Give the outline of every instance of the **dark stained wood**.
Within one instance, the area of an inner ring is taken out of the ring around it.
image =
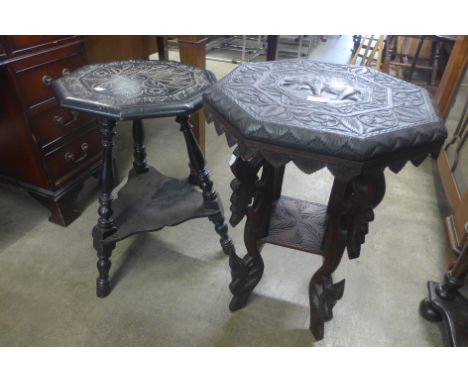
[[[48,196],[44,196],[38,193],[30,192],[30,195],[42,204],[42,205],[50,210],[50,214],[49,221],[59,225],[66,226],[80,216],[81,212],[73,208],[73,204],[82,188],[83,183],[78,183],[71,188],[71,189],[55,198],[52,198]]]
[[[349,259],[359,258],[361,245],[365,241],[365,236],[368,232],[368,223],[374,219],[373,209],[382,201],[385,191],[385,183],[383,171],[364,172],[364,173],[349,181],[345,181],[335,178],[328,205],[328,221],[323,238],[322,245],[324,260],[322,267],[317,270],[313,276],[309,285],[310,315],[310,329],[318,341],[324,337],[324,323],[332,319],[332,308],[342,296],[344,291],[344,280],[333,285],[332,274],[340,263],[345,248],[347,248]]]
[[[44,167],[51,180],[53,181],[54,185],[58,187],[67,182],[69,178],[74,176],[75,172],[80,172],[90,164],[97,161],[100,153],[100,141],[98,131],[93,120],[90,124],[82,126],[83,134],[77,137],[73,137],[73,141],[51,151],[44,155]]]
[[[30,36],[24,35],[16,36],[11,35],[7,36],[0,36],[0,43],[3,47],[5,56],[0,63],[0,65],[15,64],[21,65],[21,61],[26,57],[33,58],[37,54],[76,44],[82,42],[82,36],[55,36],[51,35],[45,36]]]
[[[80,144],[81,153],[76,153],[74,144],[60,149],[69,151],[65,155],[69,162],[80,163],[85,161],[87,152],[102,151],[100,176],[101,192],[99,199],[98,220],[92,231],[93,243],[98,258],[97,265],[96,296],[105,298],[112,290],[110,274],[111,256],[117,242],[137,233],[156,231],[166,226],[174,226],[192,218],[208,217],[220,238],[220,243],[225,254],[232,255],[235,251],[224,217],[222,204],[210,178],[202,151],[194,136],[189,117],[194,110],[199,110],[202,94],[214,81],[210,73],[200,69],[168,62],[140,60],[102,64],[98,67],[110,76],[99,76],[99,80],[113,82],[122,80],[125,84],[125,76],[147,76],[159,84],[161,77],[166,80],[168,68],[172,68],[171,84],[166,83],[158,88],[158,96],[154,97],[154,85],[149,89],[144,86],[148,81],[142,82],[134,98],[128,99],[128,91],[105,94],[104,102],[100,103],[103,93],[98,91],[90,92],[90,87],[82,87],[87,80],[95,78],[96,65],[84,67],[80,72],[66,76],[54,83],[54,89],[60,103],[73,111],[84,110],[98,117],[101,139],[85,145]],[[153,118],[159,116],[175,116],[184,137],[191,166],[194,170],[201,192],[185,182],[164,176],[147,165],[144,138],[143,117]],[[112,192],[114,187],[113,150],[116,127],[116,119],[133,120],[134,160],[127,184],[119,191],[117,199],[114,203]],[[187,77],[191,78],[196,86],[187,85]],[[174,92],[181,94],[175,101],[171,97]],[[180,88],[187,89],[191,91],[180,92]],[[149,70],[162,67],[162,70]],[[122,88],[117,86],[113,90]]]
[[[442,118],[446,118],[451,107],[452,106],[453,98],[458,88],[458,86],[465,72],[468,60],[468,36],[457,36],[456,40],[445,69],[434,98],[440,114]]]
[[[428,320],[434,322],[438,322],[443,321],[448,345],[453,346],[468,346],[468,300],[458,290],[463,286],[468,270],[468,242],[467,242],[453,267],[445,274],[444,282],[438,283],[429,280],[427,285],[429,293],[428,297],[421,301],[420,308],[421,315]],[[468,222],[465,226],[466,233],[468,236]]]
[[[132,59],[137,59],[148,58],[149,56],[157,51],[156,40],[156,36],[143,36],[135,35],[129,36],[122,35],[116,36],[108,35],[110,36],[99,35],[97,36],[89,35],[85,37],[86,54],[88,61],[90,64]]]
[[[217,200],[213,199],[208,201],[204,200],[202,194],[184,181],[163,175],[153,167],[149,167],[147,172],[143,173],[131,172],[127,183],[119,192],[116,199],[112,204],[113,218],[116,229],[114,233],[102,240],[106,243],[116,242],[138,233],[157,231],[167,226],[174,226],[191,219],[202,217],[209,217],[219,213],[219,206]]]
[[[180,57],[180,61],[185,64],[192,65],[197,67],[206,68],[206,46],[207,38],[206,36],[190,35],[179,35],[178,38]],[[202,111],[192,114],[191,121],[194,127],[194,134],[203,153],[205,153],[205,119]]]
[[[69,38],[69,36],[43,35],[11,35],[6,37],[8,44],[12,52],[20,51],[25,50],[29,48],[35,48],[39,46]]]
[[[163,36],[154,37],[156,36],[86,36],[85,40],[86,46],[86,51],[89,63],[98,63],[119,60],[142,58],[146,58],[157,50],[159,53],[159,59],[168,60],[167,47],[163,40],[167,37]],[[181,62],[187,64],[199,67],[205,68],[206,43],[207,39],[206,36],[184,35],[178,36]],[[196,112],[191,117],[191,121],[194,126],[194,134],[204,154],[205,151],[205,122],[203,112]],[[192,170],[192,181],[195,175]]]
[[[4,59],[5,58],[7,54],[6,55],[5,44],[5,36],[0,36],[0,61]]]
[[[98,125],[93,117],[82,113],[72,113],[59,107],[50,87],[50,82],[87,62],[108,61],[132,58],[136,59],[147,58],[149,54],[156,52],[156,38],[151,36],[0,36],[0,133],[0,180],[25,189],[51,210],[50,220],[59,224],[68,224],[79,215],[73,208],[72,202],[81,183],[95,173],[100,164],[99,150],[96,152],[96,143],[100,139],[98,130],[91,128]],[[86,158],[76,163],[84,154],[81,147],[85,142],[88,146]]]
[[[281,246],[306,252],[318,254],[323,254],[321,244],[326,224],[327,210],[327,206],[320,204],[301,200],[285,196],[283,196],[274,203],[267,236],[261,239],[262,242]]]
[[[100,160],[96,150],[92,151],[99,133],[93,127],[96,123],[90,116],[79,113],[73,115],[58,107],[50,86],[50,82],[85,63],[83,37],[77,36],[3,36],[0,40],[5,55],[0,60],[0,118],[0,175],[1,181],[10,183],[26,190],[51,211],[50,220],[58,224],[67,225],[80,214],[72,206],[82,182],[89,176],[95,172]],[[83,143],[87,143],[89,147],[87,157],[78,163],[65,160],[65,154],[70,151],[77,159]]]
[[[98,256],[97,266],[99,273],[96,283],[96,293],[98,297],[106,297],[112,289],[109,273],[111,266],[110,258],[117,242],[137,233],[157,231],[166,226],[173,226],[194,218],[207,217],[214,223],[216,231],[220,237],[220,243],[224,252],[231,257],[235,250],[232,241],[228,234],[228,228],[224,220],[222,205],[207,171],[203,155],[192,133],[192,127],[186,115],[176,117],[184,135],[191,164],[196,171],[199,185],[203,189],[201,193],[185,182],[165,176],[146,164],[143,146],[143,125],[141,120],[135,120],[133,126],[135,168],[131,170],[127,184],[119,191],[117,200],[113,202],[112,190],[114,186],[112,163],[112,149],[114,145],[115,121],[104,118],[99,118],[102,138],[102,163],[100,179],[102,190],[99,200],[99,219],[93,230],[93,244]]]
[[[448,159],[446,151],[443,149],[437,159],[437,166],[439,171],[439,175],[442,183],[447,200],[451,207],[453,211],[461,201],[461,197],[459,189],[458,191],[457,183],[448,163]]]
[[[189,121],[188,116],[179,116],[175,119],[181,126],[181,130],[184,136],[191,167],[194,171],[197,177],[197,184],[202,188],[203,199],[207,202],[212,202],[218,199],[218,195],[214,188],[208,171],[206,168],[206,164],[203,153],[193,133],[193,127]],[[218,205],[218,213],[210,217],[210,221],[212,221],[215,226],[216,231],[220,237],[220,243],[224,253],[229,256],[234,250],[234,246],[231,239],[227,234],[228,228],[223,216],[222,208]]]
[[[159,59],[160,60],[167,60],[169,59],[168,52],[167,41],[167,37],[163,36],[157,36],[156,38],[156,42]]]
[[[47,150],[49,146],[59,144],[58,140],[64,140],[71,133],[75,133],[84,125],[92,121],[96,126],[94,119],[91,115],[83,113],[72,112],[56,106],[36,115],[31,116],[30,122],[31,130],[37,142],[41,149]]]
[[[468,240],[468,234],[464,233],[465,223],[468,219],[468,191],[460,190],[454,175],[456,160],[463,145],[464,140],[459,129],[463,124],[463,118],[466,123],[466,102],[465,107],[461,115],[461,118],[455,134],[448,139],[437,160],[437,165],[441,182],[447,199],[452,210],[452,214],[446,218],[446,225],[451,251],[448,251],[448,262],[449,266],[453,265],[454,259],[454,254],[459,254],[463,246]],[[437,92],[435,98],[441,115],[446,119],[453,105],[456,94],[460,91],[460,83],[465,75],[468,59],[468,36],[457,36],[456,40]],[[449,162],[447,151],[450,147],[455,156],[451,164]]]
[[[268,61],[272,61],[277,59],[278,51],[279,39],[279,35],[268,35],[267,38],[267,47],[266,60]]]
[[[256,190],[255,186],[258,179],[257,173],[258,173],[262,165],[261,160],[248,162],[242,160],[236,153],[231,156],[230,164],[231,170],[236,177],[231,181],[230,186],[232,190],[232,194],[230,200],[231,204],[230,209],[231,212],[230,223],[234,228],[247,214],[247,209],[255,195]]]
[[[261,279],[264,269],[264,263],[260,253],[261,249],[263,245],[260,240],[264,237],[268,235],[268,229],[273,201],[273,167],[266,161],[261,161],[261,167],[256,163],[250,163],[243,161],[242,157],[238,157],[231,165],[231,169],[238,181],[239,185],[238,190],[253,190],[255,191],[246,197],[231,198],[236,203],[241,203],[246,204],[240,207],[236,206],[231,207],[234,211],[238,211],[242,210],[246,215],[247,219],[244,231],[244,242],[248,253],[242,258],[238,257],[236,253],[231,253],[229,263],[231,270],[231,281],[229,288],[233,296],[229,306],[231,311],[239,310],[245,306],[253,290]],[[260,180],[253,183],[254,177],[251,176],[255,169],[259,170],[262,167],[262,174]],[[250,168],[244,175],[243,171],[250,167]],[[249,201],[253,198],[252,202]]]
[[[244,307],[263,274],[264,268],[261,252],[263,244],[268,243],[319,254],[323,257],[323,264],[313,275],[309,285],[310,329],[317,341],[324,337],[324,324],[333,318],[333,308],[344,292],[345,281],[334,282],[333,277],[346,249],[350,260],[359,256],[371,223],[374,218],[374,210],[383,199],[385,192],[384,170],[388,167],[397,174],[409,161],[418,166],[428,155],[437,156],[447,134],[440,119],[436,118],[432,126],[421,120],[421,132],[409,146],[399,146],[399,141],[411,137],[398,137],[385,134],[385,142],[374,141],[375,135],[365,135],[365,125],[358,132],[359,137],[348,156],[343,154],[353,143],[353,137],[345,131],[336,134],[338,123],[333,125],[333,131],[329,131],[323,122],[314,129],[312,123],[296,120],[292,123],[295,107],[297,101],[286,102],[288,96],[278,84],[281,75],[285,76],[286,67],[272,63],[250,64],[249,76],[244,77],[245,71],[238,71],[230,76],[228,80],[218,82],[204,97],[205,112],[219,134],[225,133],[229,146],[237,145],[230,165],[235,178],[231,183],[231,224],[235,226],[245,217],[244,242],[248,253],[243,258],[234,253],[230,256],[231,280],[229,287],[233,295],[229,306],[232,312]],[[281,196],[281,187],[285,165],[294,162],[307,175],[326,167],[335,176],[327,207]],[[317,69],[314,63],[296,60],[297,67],[292,61],[288,68],[293,76],[302,70],[305,79]],[[433,104],[426,98],[428,115],[434,115]],[[367,143],[369,150],[359,157],[354,154],[365,148]],[[324,104],[317,102],[315,118]],[[328,72],[323,77],[324,84],[332,78]],[[304,70],[304,65],[310,65],[310,73]],[[283,110],[273,116],[271,110]],[[424,143],[420,140],[424,134],[428,138]],[[274,80],[267,75],[275,72]],[[238,96],[234,106],[233,94]],[[252,93],[252,85],[259,93]],[[313,129],[313,133],[300,134]],[[401,87],[409,86],[401,81]],[[358,126],[363,120],[355,120]],[[408,108],[407,115],[414,111]],[[237,116],[231,117],[234,109]],[[302,129],[297,128],[303,122]],[[304,144],[309,139],[310,145]]]
[[[146,172],[149,168],[146,162],[146,152],[144,144],[144,128],[142,120],[137,119],[133,121],[132,131],[133,135],[134,145],[134,157],[133,166],[134,170],[138,173]]]
[[[16,72],[17,77],[20,90],[22,92],[24,101],[29,107],[54,97],[54,95],[50,85],[51,85],[52,81],[64,75],[67,71],[71,71],[77,69],[85,64],[85,59],[83,55],[76,53],[78,54],[60,60],[48,62],[41,65],[37,65],[31,68]]]
[[[112,202],[113,198],[112,194],[112,190],[114,186],[112,153],[114,142],[116,121],[100,117],[99,122],[102,140],[102,163],[100,175],[101,193],[99,199],[100,206],[98,210],[99,218],[97,223],[92,232],[93,240],[93,245],[97,252],[98,259],[97,266],[99,275],[96,281],[96,293],[98,297],[105,297],[111,292],[111,281],[109,276],[109,272],[111,265],[110,259],[112,251],[115,247],[115,243],[105,243],[104,240],[116,231],[113,218]]]

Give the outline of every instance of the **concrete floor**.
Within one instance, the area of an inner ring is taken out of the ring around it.
[[[87,182],[78,202],[85,211],[73,224],[65,228],[49,223],[47,211],[26,194],[4,185],[0,186],[0,334],[0,346],[439,346],[443,344],[439,327],[420,318],[418,303],[426,294],[427,279],[440,280],[446,268],[446,239],[440,208],[442,202],[434,160],[428,159],[418,169],[408,164],[397,176],[386,170],[387,192],[382,204],[375,210],[376,220],[372,223],[359,259],[350,261],[345,257],[335,275],[336,281],[346,277],[345,297],[334,307],[334,319],[325,325],[325,339],[317,343],[307,329],[309,312],[307,291],[310,277],[320,265],[321,257],[273,246],[264,247],[265,273],[246,308],[233,314],[227,309],[231,297],[228,286],[230,280],[227,259],[222,253],[212,225],[208,220],[196,220],[157,232],[134,236],[118,244],[112,258],[113,293],[105,299],[95,298],[96,257],[90,232],[97,219],[97,185],[94,178]],[[183,179],[188,171],[184,141],[173,119],[159,119],[146,122],[148,161],[164,173]],[[333,177],[324,169],[308,177],[291,164],[285,173],[284,194],[326,203]],[[228,211],[230,174],[228,163],[231,151],[225,142],[224,136],[218,137],[211,125],[206,128],[208,167]],[[313,52],[313,58],[346,63],[352,43],[349,35],[320,44]],[[120,174],[127,174],[133,160],[130,123],[119,123],[116,150]],[[239,253],[245,253],[243,242],[243,223],[230,231]],[[231,64],[208,62],[208,67],[220,77],[234,68]]]

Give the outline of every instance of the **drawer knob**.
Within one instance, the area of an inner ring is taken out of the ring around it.
[[[65,161],[70,161],[76,164],[81,162],[86,158],[88,154],[87,149],[88,151],[88,144],[85,142],[81,144],[81,149],[83,153],[82,157],[76,158],[75,159],[75,155],[73,153],[69,152],[67,152],[64,156]]]
[[[78,114],[76,111],[71,111],[72,118],[69,121],[65,122],[65,120],[62,116],[56,115],[53,118],[53,122],[61,127],[68,127],[73,124],[77,120]]]
[[[42,78],[42,81],[44,85],[49,86],[50,86],[53,80],[53,78],[52,77],[48,75],[44,75]]]

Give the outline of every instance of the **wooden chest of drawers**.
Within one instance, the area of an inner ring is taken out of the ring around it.
[[[83,181],[98,169],[100,164],[100,136],[95,119],[92,116],[80,113],[72,113],[58,106],[50,85],[53,80],[87,63],[83,36],[0,36],[0,180],[22,187],[51,210],[50,221],[66,226],[79,214],[71,209],[71,202],[81,187]]]

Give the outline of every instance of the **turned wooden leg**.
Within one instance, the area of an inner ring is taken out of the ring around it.
[[[259,239],[267,235],[271,213],[274,192],[282,189],[278,183],[282,178],[282,172],[284,168],[275,177],[275,169],[267,162],[247,163],[239,157],[232,163],[231,168],[237,179],[231,183],[233,194],[231,198],[233,215],[230,222],[237,224],[246,214],[247,218],[244,233],[244,240],[247,251],[247,255],[242,259],[234,255],[230,257],[230,264],[232,280],[229,287],[233,295],[229,308],[232,312],[245,306],[251,293],[263,275],[264,265],[260,252],[261,246]],[[257,172],[263,166],[262,178],[257,181]],[[250,203],[253,197],[253,204]]]
[[[431,75],[430,84],[432,86],[436,86],[437,80],[437,75],[439,67],[440,50],[441,46],[441,41],[434,39],[433,42],[432,61]]]
[[[347,246],[349,258],[357,258],[360,253],[360,248],[368,231],[368,223],[373,220],[373,210],[383,198],[385,191],[385,182],[383,172],[374,172],[361,175],[350,181],[335,179],[329,201],[327,214],[328,218],[327,226],[322,243],[324,260],[322,265],[313,276],[309,285],[310,315],[310,329],[317,341],[323,339],[324,333],[324,323],[333,318],[332,310],[337,301],[343,296],[345,280],[333,284],[332,275],[340,263],[345,249]]]
[[[450,270],[445,273],[444,282],[440,284],[436,289],[438,296],[446,300],[453,300],[457,292],[464,284],[464,279],[468,272],[468,242],[467,242],[461,254],[454,265]],[[468,234],[468,222],[466,229]]]
[[[146,152],[144,144],[144,129],[143,125],[142,120],[138,119],[133,121],[133,129],[134,151],[134,156],[133,167],[136,173],[140,173],[147,172],[149,168],[146,161]]]
[[[227,232],[228,228],[225,222],[223,211],[223,207],[217,193],[214,188],[206,167],[205,159],[201,150],[193,134],[193,128],[189,121],[189,116],[180,116],[175,119],[181,126],[181,131],[183,132],[189,157],[191,167],[195,170],[198,180],[197,184],[201,187],[203,196],[205,202],[216,202],[220,213],[210,217],[210,221],[214,223],[216,231],[220,237],[220,243],[224,253],[228,255],[236,252],[232,241]]]
[[[114,143],[115,129],[116,121],[105,118],[100,118],[99,122],[102,140],[102,164],[100,176],[101,192],[99,199],[100,206],[98,210],[99,218],[97,223],[92,232],[93,240],[93,245],[97,252],[98,259],[97,266],[99,275],[96,281],[96,293],[98,297],[105,297],[111,292],[111,281],[109,276],[109,272],[111,265],[110,259],[112,251],[115,247],[115,243],[107,244],[103,244],[103,239],[115,232],[115,228],[112,216],[113,212],[111,208],[113,183],[113,173],[112,150]]]

